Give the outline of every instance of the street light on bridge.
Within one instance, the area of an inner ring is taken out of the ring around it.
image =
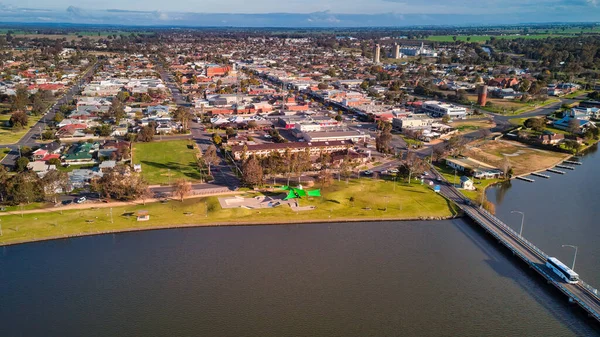
[[[520,211],[511,211],[511,215],[513,213],[517,213],[521,214],[522,218],[520,230],[519,235],[519,237],[522,237],[523,226],[524,224],[524,219],[525,213]]]
[[[570,247],[575,249],[575,251],[572,267],[571,269],[574,271],[575,264],[578,250],[578,247],[573,245],[562,245],[563,249],[565,247]]]

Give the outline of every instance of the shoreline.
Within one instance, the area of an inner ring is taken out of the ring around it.
[[[257,221],[233,222],[220,222],[199,224],[163,225],[152,227],[134,227],[122,229],[83,233],[71,235],[52,236],[36,239],[11,242],[4,243],[0,242],[0,247],[12,246],[33,243],[83,237],[96,236],[111,234],[131,233],[148,231],[187,228],[216,227],[239,227],[262,226],[270,226],[274,225],[283,226],[298,225],[338,223],[375,222],[381,222],[400,221],[404,222],[411,221],[444,221],[463,217],[462,213],[458,213],[451,216],[439,217],[393,218],[395,217],[385,218],[376,218],[372,217],[366,218],[335,218],[288,221],[276,221],[268,223]]]

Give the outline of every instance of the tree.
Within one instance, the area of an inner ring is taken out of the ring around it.
[[[18,86],[16,90],[16,93],[14,99],[13,98],[12,110],[24,111],[26,107],[29,102],[29,94],[27,88],[24,86]]]
[[[178,196],[179,197],[181,202],[183,202],[185,196],[187,196],[191,191],[192,187],[190,182],[185,180],[186,179],[179,179],[175,182],[174,189],[174,194]]]
[[[449,155],[455,156],[461,153],[464,148],[465,144],[465,139],[461,136],[454,136],[447,140],[445,145],[446,149],[446,151],[451,154]]]
[[[117,165],[116,167],[107,170],[101,178],[94,182],[94,189],[102,195],[108,197],[118,200],[133,200],[142,196],[147,190],[148,186],[139,173],[133,171],[129,166],[121,165]]]
[[[6,198],[7,186],[8,186],[9,176],[8,172],[5,166],[4,165],[0,165],[0,202],[5,202]]]
[[[23,172],[28,169],[27,168],[27,167],[30,162],[28,158],[24,157],[21,157],[16,160],[15,168],[17,172]]]
[[[333,182],[333,177],[331,173],[326,169],[321,169],[318,176],[318,182],[321,184],[322,188],[330,186]]]
[[[510,178],[509,175],[509,171],[511,170],[511,166],[509,160],[507,156],[504,156],[500,169],[501,169],[505,178]]]
[[[54,122],[56,123],[60,123],[65,118],[63,113],[61,111],[57,111],[54,116],[53,119]]]
[[[39,178],[35,172],[29,171],[12,176],[7,185],[7,195],[11,204],[18,204],[29,203],[42,200],[44,196],[42,186]]]
[[[61,160],[58,158],[52,158],[46,162],[48,163],[46,164],[50,165],[61,166],[62,164]]]
[[[442,123],[445,123],[446,124],[450,122],[450,116],[446,114],[446,116],[445,114],[442,118]]]
[[[12,113],[9,122],[12,127],[16,129],[21,129],[27,126],[28,124],[28,115],[23,111],[18,110]]]
[[[408,178],[408,182],[410,183],[412,178],[413,173],[422,172],[426,170],[428,166],[426,162],[422,159],[414,152],[408,151],[404,159],[401,163],[398,169],[400,175]]]
[[[62,171],[56,170],[51,170],[46,173],[42,179],[42,183],[46,197],[50,197],[53,202],[56,203],[58,202],[58,195],[61,193],[66,193],[69,188],[69,179],[67,173]]]
[[[99,136],[104,137],[110,136],[112,129],[110,125],[106,124],[102,124],[96,128],[96,132],[97,132]]]
[[[212,141],[213,139],[214,144],[218,146],[221,145],[222,141],[222,139],[218,133],[214,133],[212,136]]]
[[[118,99],[113,99],[112,103],[109,109],[109,115],[113,117],[115,120],[115,124],[119,124],[120,120],[125,116],[125,108],[122,102]]]
[[[258,127],[258,123],[254,120],[252,120],[247,123],[247,128],[252,130],[257,128]]]
[[[566,131],[574,135],[577,135],[580,131],[580,124],[578,119],[576,118],[571,118],[568,123],[568,125]]]
[[[534,130],[539,132],[543,131],[545,127],[545,123],[543,119],[541,118],[537,118],[533,117],[535,118],[530,118],[525,121],[524,124],[525,127],[530,128]]]
[[[210,177],[211,173],[211,167],[214,165],[218,164],[220,160],[219,159],[216,146],[212,145],[210,145],[206,150],[202,158],[204,162],[208,169],[208,174]]]
[[[43,99],[39,91],[38,93],[37,93],[33,95],[32,108],[32,114],[37,116],[38,115],[43,114],[46,109],[46,104]]]
[[[390,142],[392,138],[391,131],[391,124],[387,123],[385,123],[383,127],[383,130],[377,135],[376,140],[376,150],[382,153],[391,153]]]
[[[178,107],[174,114],[174,117],[177,122],[181,123],[181,124],[183,131],[187,131],[189,129],[189,125],[192,119],[193,119],[193,115],[188,108],[182,107]]]
[[[263,170],[255,156],[252,156],[246,160],[242,166],[242,180],[247,186],[254,187],[263,184]]]
[[[155,130],[153,126],[149,125],[145,126],[143,126],[140,130],[137,137],[137,140],[141,142],[150,142],[152,141],[155,134]]]

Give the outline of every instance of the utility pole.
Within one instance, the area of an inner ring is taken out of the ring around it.
[[[114,223],[113,218],[112,206],[110,209],[110,214],[111,224],[112,224]]]
[[[575,265],[578,249],[578,247],[573,245],[562,245],[563,249],[565,247],[570,247],[575,249],[575,253],[572,266],[571,270],[575,271],[574,270]]]

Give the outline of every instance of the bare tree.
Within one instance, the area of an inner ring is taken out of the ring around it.
[[[427,163],[414,152],[409,151],[399,167],[399,174],[403,175],[408,177],[408,183],[411,183],[412,175],[417,172],[423,172],[428,168]]]
[[[185,196],[187,196],[191,191],[191,183],[188,181],[184,179],[179,179],[175,182],[174,189],[174,194],[178,196],[181,202],[183,202]]]
[[[252,187],[260,185],[263,183],[263,169],[258,161],[255,156],[252,156],[243,164],[242,169],[242,179],[245,184]]]
[[[508,174],[511,168],[510,162],[507,156],[504,156],[503,160],[500,167],[503,173],[504,177],[508,177]]]
[[[211,173],[211,169],[212,165],[215,165],[219,163],[219,159],[216,146],[212,145],[210,145],[204,153],[202,158],[204,162],[208,169],[208,174],[210,177]]]
[[[67,173],[61,171],[55,170],[51,170],[46,173],[42,179],[42,183],[44,188],[45,195],[53,200],[54,204],[58,202],[58,195],[61,193],[66,193],[69,188],[69,181]]]

